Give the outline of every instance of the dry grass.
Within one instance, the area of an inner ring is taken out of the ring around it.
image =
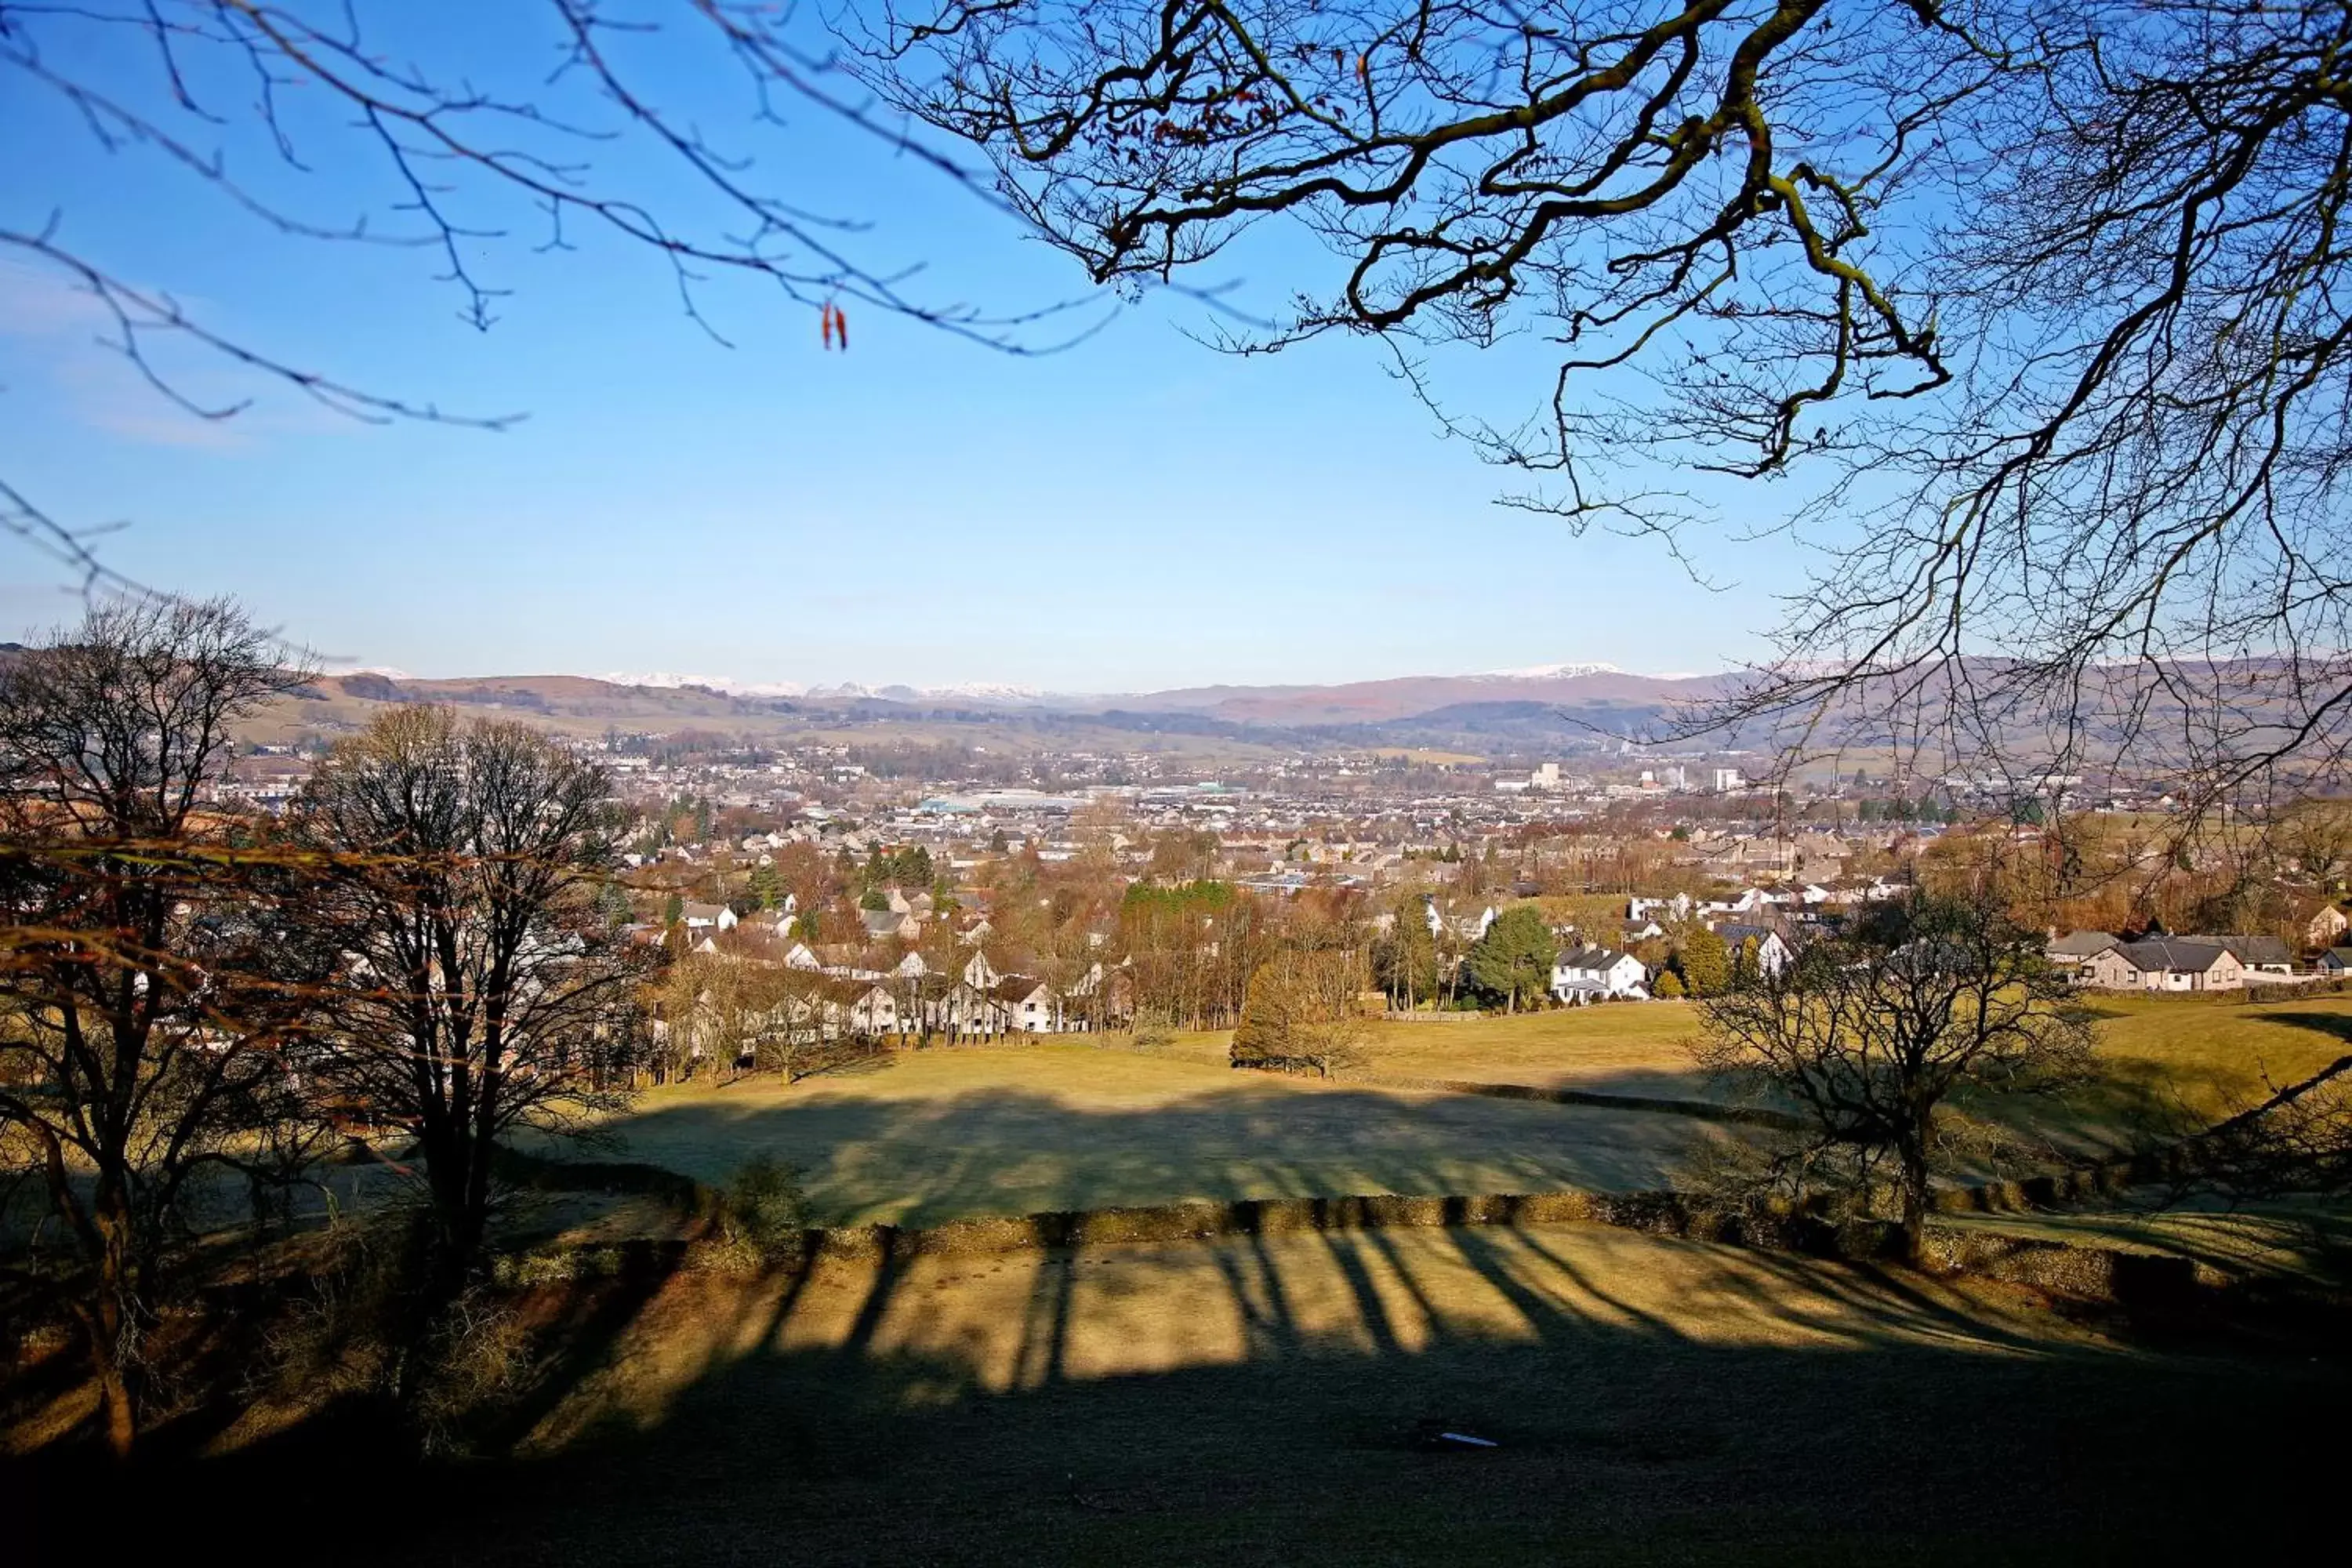
[[[1700,1142],[1727,1136],[1722,1129],[1680,1118],[1402,1091],[1234,1071],[1222,1065],[1076,1044],[938,1049],[903,1055],[880,1069],[786,1085],[764,1075],[725,1086],[688,1085],[652,1091],[613,1129],[625,1140],[625,1156],[719,1182],[752,1155],[766,1153],[802,1168],[814,1213],[821,1222],[932,1224],[952,1217],[1191,1200],[1375,1193],[1416,1194],[1644,1189],[1666,1184]]]
[[[1365,1053],[1372,1070],[1397,1075],[1652,1095],[1707,1097],[1709,1088],[1693,1065],[1688,1048],[1699,1024],[1695,1011],[1685,1003],[1620,1004],[1477,1019],[1467,1023],[1388,1023],[1377,1026]]]
[[[1159,1563],[1963,1562],[2168,1556],[2189,1541],[2257,1557],[2325,1499],[2326,1447],[2295,1438],[2291,1412],[2341,1400],[2340,1366],[2125,1351],[2005,1286],[1962,1287],[1585,1226],[1281,1237],[989,1258],[832,1262],[762,1280],[682,1275],[656,1284],[593,1370],[540,1421],[528,1443],[539,1462],[500,1471],[494,1509],[405,1554],[407,1561]],[[1417,1452],[1411,1435],[1429,1421],[1497,1439],[1486,1454]],[[2194,1433],[2193,1442],[2140,1442],[2144,1433]],[[2274,1500],[2249,1519],[2244,1488]]]
[[[786,1086],[766,1077],[656,1090],[619,1124],[627,1155],[719,1183],[760,1152],[802,1167],[816,1218],[828,1223],[933,1223],[962,1215],[1209,1199],[1387,1192],[1418,1194],[1650,1187],[1672,1184],[1701,1141],[1727,1136],[1723,1130],[1665,1115],[1506,1102],[1234,1072],[1225,1065],[1225,1033],[1183,1033],[1148,1049],[1063,1043],[908,1052],[870,1070]],[[2256,1006],[2159,998],[2101,999],[2100,1079],[2063,1100],[2003,1107],[2002,1120],[2078,1153],[2126,1146],[2152,1129],[2209,1120],[2262,1093],[2265,1076],[2287,1081],[2344,1053],[2352,1026],[2352,998],[2337,996]],[[1452,1024],[1386,1024],[1373,1028],[1364,1060],[1375,1073],[1703,1100],[1723,1092],[1692,1066],[1687,1047],[1697,1019],[1686,1005],[1656,1003],[1559,1011]]]

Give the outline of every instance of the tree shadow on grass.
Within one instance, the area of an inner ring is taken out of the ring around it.
[[[358,1431],[325,1422],[230,1458],[164,1469],[142,1483],[182,1549],[225,1538],[251,1552],[288,1530],[360,1562],[502,1563],[782,1562],[1556,1562],[1573,1555],[1656,1562],[2090,1560],[2274,1551],[2326,1508],[2334,1448],[2305,1435],[2351,1392],[2339,1359],[2129,1352],[2064,1329],[2017,1300],[1969,1298],[1924,1279],[1581,1226],[1277,1234],[983,1258],[827,1260],[763,1279],[672,1276],[626,1324],[583,1321],[602,1353],[578,1362],[564,1442],[524,1458],[419,1468]],[[1494,1439],[1490,1452],[1431,1452],[1415,1441],[1432,1424]],[[74,1490],[57,1471],[11,1500],[49,1520]]]
[[[822,1222],[926,1225],[973,1215],[1012,1215],[1121,1205],[1374,1192],[1439,1195],[1462,1192],[1649,1189],[1665,1185],[1703,1142],[1738,1135],[1718,1123],[1670,1115],[1434,1094],[1408,1095],[1342,1087],[1306,1089],[1255,1079],[1129,1110],[1078,1104],[1042,1089],[991,1086],[930,1099],[873,1099],[832,1095],[660,1104],[614,1124],[631,1154],[717,1183],[752,1154],[766,1153],[798,1166]]]

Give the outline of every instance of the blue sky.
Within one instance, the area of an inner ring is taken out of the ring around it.
[[[167,290],[240,340],[369,388],[473,414],[529,414],[509,431],[353,424],[202,358],[165,357],[199,396],[257,398],[238,419],[210,425],[174,410],[93,341],[103,323],[55,274],[0,254],[0,473],[62,520],[128,524],[103,545],[108,563],[147,584],[230,595],[328,657],[424,674],[667,671],[759,681],[1001,682],[1066,690],[1138,690],[1192,683],[1325,681],[1598,659],[1648,672],[1708,669],[1750,656],[1799,568],[1785,546],[1708,542],[1702,554],[1720,591],[1692,584],[1660,549],[1494,506],[1510,480],[1443,438],[1365,343],[1334,342],[1242,361],[1187,338],[1213,323],[1196,300],[1148,299],[1067,353],[1016,358],[860,309],[848,354],[822,352],[815,312],[746,285],[702,296],[728,349],[685,320],[666,268],[640,252],[583,236],[577,252],[540,255],[529,211],[484,197],[469,212],[514,231],[468,252],[488,279],[515,290],[487,335],[465,324],[428,252],[320,244],[275,234],[150,152],[102,153],[57,104],[0,91],[0,227],[29,228],[59,213],[61,239],[135,284]],[[721,101],[703,121],[807,203],[874,221],[848,242],[878,265],[924,263],[915,291],[1009,310],[1084,293],[1082,275],[991,209],[809,113],[760,138]],[[370,207],[388,225],[386,172],[331,122],[316,123],[304,174],[232,133],[231,169],[330,221]],[[16,632],[71,616],[58,576],[20,546],[0,545],[0,626]],[[1318,253],[1274,232],[1218,264],[1245,301],[1273,301],[1323,265]],[[442,19],[415,35],[420,49],[540,68],[541,40]],[[1545,384],[1536,361],[1509,352],[1451,367],[1506,406]],[[613,177],[696,216],[695,196],[627,148],[602,154]],[[116,50],[63,57],[125,96],[154,103],[152,73]],[[652,60],[656,87],[691,81],[680,61]],[[226,109],[250,96],[223,77]]]

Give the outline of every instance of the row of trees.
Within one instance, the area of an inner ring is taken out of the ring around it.
[[[526,1128],[558,1133],[610,1107],[625,1089],[644,1041],[635,996],[644,961],[599,913],[597,893],[612,868],[619,826],[602,773],[519,723],[460,722],[444,710],[398,709],[332,752],[283,821],[257,819],[211,804],[236,722],[304,678],[234,605],[140,599],[95,606],[79,627],[0,666],[0,1156],[37,1190],[45,1215],[24,1270],[70,1309],[97,1372],[110,1445],[127,1454],[140,1434],[153,1331],[200,1200],[224,1183],[287,1188],[352,1129],[380,1130],[406,1149],[420,1200],[404,1300],[406,1343],[421,1343],[481,1264],[499,1149]]]

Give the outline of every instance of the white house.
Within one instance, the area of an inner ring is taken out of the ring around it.
[[[1059,1032],[1061,1022],[1059,1002],[1052,988],[1031,977],[1009,976],[1001,978],[992,994],[1005,1010],[1005,1027],[1012,1031],[1035,1033]]]
[[[1767,976],[1777,975],[1792,957],[1791,950],[1779,931],[1769,927],[1727,922],[1715,928],[1727,948],[1735,956],[1746,942],[1756,942],[1756,962],[1759,972]]]
[[[1561,1002],[1574,1004],[1609,998],[1648,999],[1646,967],[1632,954],[1611,949],[1587,946],[1563,950],[1555,959],[1551,981],[1552,994]]]
[[[1459,938],[1465,942],[1474,942],[1483,938],[1496,918],[1497,912],[1493,905],[1486,905],[1478,916],[1450,919],[1440,912],[1434,896],[1424,894],[1423,899],[1426,923],[1433,938],[1442,937],[1449,924]]]

